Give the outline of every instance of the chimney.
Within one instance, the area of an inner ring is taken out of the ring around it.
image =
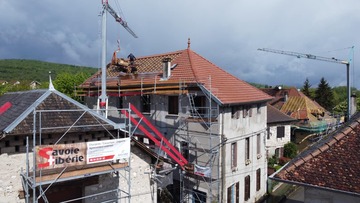
[[[171,58],[165,58],[162,60],[163,64],[163,78],[161,79],[168,79],[170,77],[171,73]]]
[[[350,108],[351,108],[350,112],[350,116],[354,115],[357,110],[357,103],[356,94],[353,93],[351,96],[350,103]]]

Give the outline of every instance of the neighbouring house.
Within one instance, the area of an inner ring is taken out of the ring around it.
[[[268,104],[267,107],[267,130],[268,128],[266,143],[266,148],[267,156],[268,158],[273,156],[274,155],[278,158],[279,158],[283,156],[283,146],[291,141],[291,124],[297,121],[297,120],[283,113],[274,107]]]
[[[0,80],[0,85],[4,85],[8,84],[8,81],[4,80]]]
[[[126,202],[130,200],[134,202],[157,202],[156,183],[152,182],[149,173],[153,159],[156,158],[135,140],[131,141],[125,123],[114,123],[85,106],[54,89],[51,84],[49,90],[35,90],[6,93],[0,97],[0,183],[0,202],[59,202],[64,201],[93,203],[98,202]],[[135,144],[130,146],[130,141]]]
[[[266,193],[267,165],[265,146],[265,140],[267,132],[267,108],[266,103],[272,99],[269,95],[232,75],[190,49],[190,40],[187,49],[172,52],[141,57],[137,56],[135,61],[113,60],[107,67],[106,91],[109,98],[109,109],[123,108],[138,109],[141,114],[133,115],[134,119],[140,123],[147,120],[155,127],[150,134],[136,128],[134,134],[140,142],[144,142],[161,156],[175,160],[178,165],[172,165],[176,170],[171,171],[175,182],[160,190],[170,192],[174,202],[255,202],[261,199]],[[97,99],[101,92],[101,73],[100,70],[79,87],[77,94],[85,97],[85,102],[88,106],[93,108],[97,106]],[[180,154],[176,152],[172,155],[158,149],[167,143],[167,139],[172,144]],[[123,117],[119,112],[109,113],[109,119],[115,119]],[[166,139],[156,140],[152,136],[161,133]]]
[[[327,137],[300,154],[272,176],[270,178],[273,180],[304,187],[304,203],[315,203],[319,202],[324,203],[355,203],[360,202],[360,159],[359,155],[360,147],[360,114],[356,113],[347,123]]]
[[[299,90],[293,87],[289,88],[283,88],[280,86],[273,88],[265,88],[261,90],[274,97],[269,103],[269,104],[278,109],[285,114],[297,120],[294,124],[295,128],[294,127],[292,141],[297,143],[301,143],[310,138],[317,139],[321,138],[322,135],[327,133],[335,129],[338,125],[338,120],[330,116],[330,112],[328,112],[316,102],[312,100],[305,95]]]
[[[31,89],[36,89],[40,87],[41,83],[37,81],[32,81],[29,85]]]

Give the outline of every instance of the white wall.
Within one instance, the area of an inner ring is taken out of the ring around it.
[[[267,135],[266,139],[266,150],[268,150],[268,157],[272,157],[275,153],[275,150],[278,148],[284,147],[284,145],[290,142],[291,138],[291,126],[289,125],[278,125],[280,126],[284,126],[285,128],[285,136],[281,138],[277,138],[277,128],[278,126],[274,125],[276,126],[269,126],[269,135]],[[268,137],[271,139],[267,139]]]
[[[307,203],[355,203],[359,203],[360,201],[360,197],[358,196],[347,195],[347,194],[335,192],[324,190],[306,187],[305,188],[305,192],[304,202]]]
[[[25,154],[16,154],[12,155],[4,154],[0,154],[0,169],[1,167],[0,174],[0,202],[7,203],[22,203],[26,201],[23,199],[19,199],[18,195],[18,191],[23,190],[21,182],[20,171],[21,173],[21,168],[25,168],[26,164],[26,158]],[[29,156],[30,160],[32,160],[32,155]]]
[[[228,109],[224,116],[224,134],[227,139],[225,161],[225,174],[226,180],[225,186],[223,189],[224,202],[227,202],[227,188],[239,181],[240,191],[240,202],[253,202],[259,199],[266,193],[267,167],[267,163],[265,145],[267,109],[264,103],[260,109],[260,113],[258,113],[256,105],[252,105],[252,117],[247,116],[243,118],[244,109],[241,113],[238,119],[232,117],[231,109]],[[233,171],[231,165],[231,143],[235,142],[237,143],[237,165],[236,170]],[[244,199],[245,177],[250,175],[250,199],[246,201]],[[246,166],[245,159],[245,139],[249,137],[250,143],[250,163]],[[256,191],[256,170],[261,169],[261,178],[260,182],[261,186],[259,191]],[[261,147],[259,158],[257,152],[257,134],[260,134]]]

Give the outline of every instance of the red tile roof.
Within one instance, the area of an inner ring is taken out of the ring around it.
[[[223,104],[236,104],[266,101],[270,100],[272,98],[267,94],[247,83],[239,79],[215,65],[195,52],[188,48],[188,49],[162,54],[143,57],[138,57],[136,60],[136,65],[138,74],[121,74],[117,67],[112,65],[108,66],[107,73],[108,77],[107,82],[108,89],[117,88],[119,83],[121,87],[133,85],[135,86],[146,85],[153,85],[156,83],[157,86],[168,84],[174,84],[179,85],[182,81],[188,84],[193,83],[202,84],[205,89],[210,90],[215,97]],[[165,58],[172,58],[171,64],[176,64],[178,65],[172,69],[170,78],[166,80],[161,80],[163,68],[162,61]],[[99,78],[102,73],[98,72],[86,81],[81,87],[85,89],[91,86],[99,85]]]
[[[276,174],[273,179],[298,184],[303,184],[312,187],[324,189],[334,190],[342,192],[360,195],[360,158],[359,154],[360,148],[360,114],[358,113],[349,124],[345,127],[336,131],[336,132],[310,149],[302,153]]]

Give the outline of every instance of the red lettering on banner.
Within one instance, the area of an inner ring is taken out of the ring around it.
[[[38,153],[39,155],[40,156],[48,160],[47,161],[46,163],[39,163],[38,166],[40,168],[44,168],[49,166],[53,164],[54,162],[54,160],[52,156],[47,153],[50,152],[52,153],[53,149],[54,148],[47,147],[49,148],[44,148],[40,149]]]

